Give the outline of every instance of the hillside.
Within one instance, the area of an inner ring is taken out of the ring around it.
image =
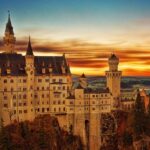
[[[0,150],[83,150],[80,138],[69,133],[61,129],[58,122],[56,118],[52,117],[49,115],[44,115],[38,117],[32,122],[27,121],[18,123],[17,122],[10,125],[2,128],[0,135]]]

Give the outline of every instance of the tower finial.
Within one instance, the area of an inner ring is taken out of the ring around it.
[[[31,44],[30,34],[29,36],[28,45],[26,53],[26,55],[33,55],[33,52]]]
[[[8,17],[10,17],[10,11],[8,9]]]
[[[29,43],[30,41],[30,34],[29,36]]]

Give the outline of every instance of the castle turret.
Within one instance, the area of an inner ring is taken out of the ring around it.
[[[27,94],[28,104],[31,104],[28,107],[28,115],[29,113],[28,119],[31,120],[34,118],[35,110],[34,105],[35,107],[34,96],[34,77],[35,73],[34,64],[34,57],[32,48],[31,44],[30,37],[29,38],[28,45],[25,58],[26,62],[26,66],[27,80]]]
[[[4,45],[7,53],[14,53],[16,39],[14,35],[13,27],[11,21],[10,17],[10,13],[8,11],[8,21],[6,25],[5,34],[3,38]]]
[[[87,80],[87,79],[84,73],[80,76],[79,80],[79,84],[82,86],[80,87],[87,88],[88,85]]]
[[[118,71],[119,58],[114,54],[111,54],[111,55],[108,60],[109,68],[108,72],[107,70],[106,72],[107,86],[115,99],[116,98],[120,95],[120,88],[121,76],[122,72],[120,71]]]

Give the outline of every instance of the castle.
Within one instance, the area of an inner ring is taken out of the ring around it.
[[[72,130],[75,135],[79,135],[81,136],[86,149],[95,150],[99,150],[102,141],[101,124],[101,115],[109,113],[114,110],[120,109],[131,110],[134,106],[135,92],[131,90],[121,90],[120,85],[122,72],[118,70],[119,58],[115,54],[111,54],[108,60],[109,70],[105,72],[107,83],[106,88],[98,89],[92,89],[88,87],[87,78],[83,73],[79,79],[79,83],[77,87],[73,88],[73,83],[69,65],[64,54],[61,56],[35,56],[32,47],[31,40],[29,39],[25,56],[18,54],[15,50],[15,44],[16,40],[13,29],[13,28],[9,14],[3,41],[4,45],[4,52],[0,53],[0,115],[3,121],[4,125],[10,124],[11,122],[16,121],[33,120],[37,115],[44,114],[49,114],[57,117],[61,127],[67,130]]]

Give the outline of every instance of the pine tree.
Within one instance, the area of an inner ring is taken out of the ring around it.
[[[146,123],[146,131],[147,135],[149,135],[150,137],[150,101],[147,108],[147,113],[146,120],[147,118]]]
[[[137,137],[141,137],[139,136],[145,133],[146,124],[145,126],[146,122],[145,109],[143,100],[142,100],[139,92],[138,91],[137,97],[135,102],[134,115],[134,128],[135,136]]]

